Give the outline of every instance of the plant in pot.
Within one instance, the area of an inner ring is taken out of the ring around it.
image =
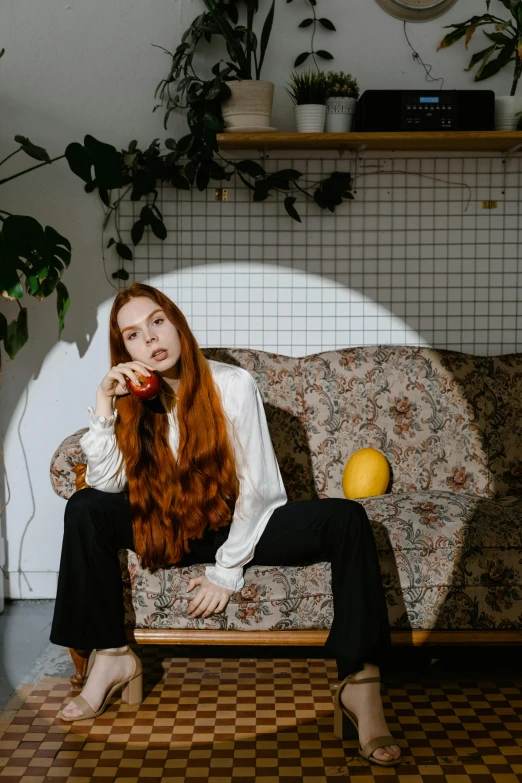
[[[486,13],[479,16],[474,16],[464,22],[445,26],[454,29],[444,37],[438,46],[438,50],[446,48],[464,37],[466,49],[476,29],[486,26],[492,27],[491,31],[481,30],[489,41],[489,45],[474,54],[465,70],[470,71],[473,67],[480,65],[473,81],[482,81],[498,73],[502,68],[510,63],[514,63],[513,79],[509,96],[500,96],[495,99],[495,129],[500,130],[511,130],[517,128],[517,119],[516,114],[522,110],[522,98],[515,95],[522,70],[522,45],[518,42],[522,41],[522,0],[499,0],[512,15],[507,21],[489,13],[490,0],[486,0]]]
[[[175,52],[169,77],[158,85],[161,101],[167,95],[167,117],[171,110],[178,106],[180,95],[185,91],[188,103],[204,99],[211,101],[218,99],[221,106],[221,121],[209,114],[208,128],[215,131],[236,132],[271,131],[276,129],[270,126],[273,102],[274,82],[259,79],[273,23],[275,4],[273,0],[265,18],[260,37],[258,54],[258,40],[253,28],[255,16],[258,10],[259,0],[242,0],[246,6],[246,17],[244,25],[239,23],[238,0],[203,0],[207,11],[195,18],[185,32]],[[202,82],[192,69],[192,57],[196,47],[202,37],[210,44],[213,34],[223,39],[231,61],[227,61],[227,67],[220,71],[219,62],[212,70],[215,77],[211,82]],[[184,75],[177,88],[178,96],[170,97],[169,85],[180,78],[182,70]]]
[[[299,75],[294,71],[291,75],[291,81],[287,83],[290,89],[285,88],[294,103],[295,120],[297,132],[324,132],[326,112],[326,80],[323,72],[309,70]]]
[[[326,83],[326,116],[325,131],[330,132],[350,132],[360,91],[356,79],[349,74],[342,72],[327,71],[325,75]]]

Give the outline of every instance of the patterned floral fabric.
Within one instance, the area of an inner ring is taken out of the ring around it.
[[[248,349],[204,349],[206,357],[242,366],[254,376],[263,397],[270,431],[290,502],[321,497],[343,497],[341,481],[347,459],[358,449],[371,446],[385,453],[393,473],[387,494],[360,500],[371,520],[378,549],[391,626],[395,629],[522,629],[522,359],[522,354],[490,358],[413,346],[368,346],[321,353],[299,359]],[[220,617],[190,618],[185,586],[190,578],[204,573],[204,564],[185,568],[170,567],[153,574],[140,568],[135,553],[123,551],[121,557],[127,623],[142,628],[205,628],[246,630],[329,629],[333,616],[330,564],[246,568],[244,588],[233,595]],[[66,499],[75,491],[74,466],[86,461],[78,443],[85,428],[64,440],[51,460],[51,479],[55,492]]]

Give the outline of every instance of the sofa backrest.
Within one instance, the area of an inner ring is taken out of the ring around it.
[[[349,348],[293,358],[253,349],[204,348],[204,356],[246,368],[256,380],[264,402],[270,433],[290,502],[321,497],[343,497],[342,476],[349,457],[359,449],[371,446],[385,453],[393,476],[388,490],[394,493],[428,490],[459,492],[491,497],[522,496],[522,354],[487,357],[425,347],[384,345]],[[60,443],[51,461],[51,479],[56,493],[67,499],[75,490],[74,467],[86,461],[78,442],[84,428]]]
[[[490,357],[490,367],[486,382],[485,408],[487,415],[489,464],[491,475],[491,488],[493,497],[522,496],[522,353],[494,357]]]
[[[239,364],[250,372],[257,382],[266,405],[268,424],[289,498],[297,500],[313,497],[343,497],[342,476],[349,457],[360,448],[372,447],[384,453],[391,467],[390,492],[433,490],[459,492],[488,496],[492,494],[488,455],[487,404],[486,381],[490,372],[491,358],[425,347],[383,345],[350,348],[324,352],[296,359],[262,351],[242,349],[204,349],[206,357]],[[313,492],[307,491],[307,483],[312,480]],[[502,364],[503,378],[507,370]]]
[[[489,358],[423,347],[383,345],[361,347],[325,352],[300,359],[299,366],[303,381],[303,396],[314,475],[320,496],[342,496],[342,475],[349,457],[357,450],[367,447],[378,449],[387,457],[392,473],[390,490],[397,493],[418,490],[437,490],[488,495],[490,480],[488,467],[486,425],[484,410],[485,380],[488,372]]]

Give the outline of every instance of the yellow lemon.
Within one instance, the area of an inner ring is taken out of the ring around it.
[[[369,447],[358,450],[349,458],[343,474],[342,485],[344,495],[349,499],[361,498],[384,494],[388,486],[390,475],[389,465],[385,456],[379,450]]]

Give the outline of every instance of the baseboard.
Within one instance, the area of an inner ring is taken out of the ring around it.
[[[56,599],[56,593],[58,573],[55,571],[8,571],[8,580],[4,580],[6,597],[13,600],[26,599]]]

